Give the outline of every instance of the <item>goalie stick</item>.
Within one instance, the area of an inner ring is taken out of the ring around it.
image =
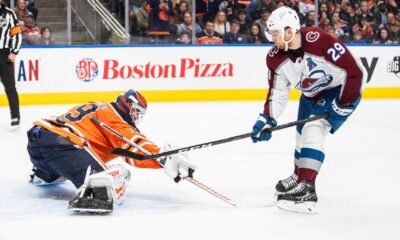
[[[227,138],[199,144],[173,150],[152,155],[134,153],[130,151],[120,148],[114,148],[111,153],[118,155],[135,159],[142,160],[162,157],[178,153],[183,152],[209,147],[221,144],[238,140],[250,137],[253,133],[247,133]],[[268,128],[262,131],[275,131],[287,128],[298,125],[304,124],[308,122],[315,121],[321,119],[326,118],[327,114],[318,115],[308,118],[279,125],[270,129]]]
[[[234,202],[229,198],[220,193],[219,193],[211,188],[195,179],[189,173],[189,176],[182,178],[193,184],[207,192],[211,194],[229,204],[232,206],[236,207],[237,206],[235,202]],[[90,119],[101,126],[102,127],[106,129],[121,139],[133,147],[143,152],[144,153],[149,154],[149,152],[135,143],[131,141],[115,130],[95,117],[91,117]],[[163,166],[161,162],[159,161],[158,161],[161,166]],[[152,155],[147,155],[150,156]],[[142,159],[137,159],[140,160]]]

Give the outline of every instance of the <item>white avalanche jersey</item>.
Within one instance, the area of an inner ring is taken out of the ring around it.
[[[302,42],[302,46],[296,57],[291,51],[286,52],[274,46],[269,52],[266,60],[269,71],[268,77],[270,87],[264,108],[264,114],[272,118],[277,119],[282,113],[287,103],[291,86],[301,91],[305,97],[313,99],[317,98],[325,91],[336,87],[341,86],[341,92],[339,98],[339,104],[350,104],[355,101],[360,97],[366,78],[365,70],[359,62],[355,60],[345,45],[336,38],[323,30],[319,28],[311,27],[301,28]]]

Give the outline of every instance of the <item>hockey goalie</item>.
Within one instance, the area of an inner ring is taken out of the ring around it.
[[[145,115],[147,108],[147,101],[138,91],[130,90],[118,96],[115,102],[106,103],[102,102],[90,103],[77,106],[58,117],[39,120],[33,123],[33,127],[28,132],[28,151],[33,167],[33,172],[31,176],[31,182],[37,185],[58,183],[69,179],[77,188],[77,195],[69,203],[69,209],[80,212],[105,213],[111,212],[123,201],[127,182],[130,178],[130,171],[125,164],[113,163],[118,156],[111,153],[112,148],[121,148],[143,154],[139,149],[151,154],[157,154],[161,148],[146,138],[138,129],[137,125]],[[189,159],[185,153],[181,153],[157,159],[139,160],[127,158],[124,159],[128,164],[139,168],[151,168],[156,169],[163,168],[165,173],[176,182],[187,176],[191,176],[195,170],[195,166],[190,163]],[[124,137],[134,143],[138,147],[134,147],[92,120],[94,117],[109,126]],[[165,144],[163,151],[168,151],[174,147],[170,144]]]

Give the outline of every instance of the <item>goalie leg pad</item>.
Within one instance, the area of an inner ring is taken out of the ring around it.
[[[88,169],[84,184],[78,189],[79,195],[70,201],[69,208],[74,211],[82,212],[103,213],[107,213],[112,212],[115,207],[123,202],[126,185],[126,181],[130,179],[130,172],[126,168],[121,165],[115,165],[105,171],[98,173],[89,176],[90,172],[90,166]]]

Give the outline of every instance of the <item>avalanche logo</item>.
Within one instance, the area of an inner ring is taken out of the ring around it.
[[[317,41],[320,36],[319,32],[313,31],[311,31],[307,33],[306,36],[306,40],[311,43]]]
[[[322,70],[318,70],[311,72],[309,76],[303,74],[301,78],[302,80],[294,87],[297,89],[303,92],[310,93],[319,91],[322,88],[324,88],[330,85],[330,84],[333,80],[333,76],[329,74],[327,74]]]
[[[94,80],[97,76],[99,72],[98,65],[93,59],[89,58],[82,58],[84,59],[80,60],[76,66],[75,70],[78,78],[79,79],[84,82],[89,82]]]
[[[400,78],[400,56],[395,56],[397,57],[394,57],[393,61],[388,63],[387,70],[388,72],[392,72],[393,73],[399,78]]]

